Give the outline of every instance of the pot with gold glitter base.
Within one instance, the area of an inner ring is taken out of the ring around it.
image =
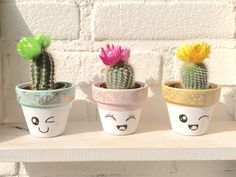
[[[173,131],[179,134],[186,135],[201,135],[206,133],[210,122],[213,111],[215,106],[219,100],[221,87],[218,84],[208,83],[208,71],[206,65],[202,61],[209,56],[210,52],[210,46],[204,42],[200,43],[196,43],[189,45],[184,45],[179,48],[177,52],[177,56],[184,61],[180,73],[181,81],[168,81],[162,85],[162,94],[167,102],[167,106],[170,120]]]

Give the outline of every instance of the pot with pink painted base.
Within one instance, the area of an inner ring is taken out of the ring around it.
[[[130,49],[117,45],[110,45],[108,44],[105,50],[103,47],[100,56],[101,61],[108,67],[102,70],[106,78],[106,82],[100,82],[93,84],[92,88],[92,92],[94,100],[97,101],[97,104],[101,120],[104,131],[110,134],[117,135],[125,135],[133,133],[136,131],[140,117],[142,107],[147,96],[148,89],[146,84],[139,82],[134,82],[134,71],[131,65],[128,64],[128,60],[130,55]]]
[[[92,85],[92,91],[94,100],[96,100],[102,124],[104,131],[110,134],[117,135],[125,135],[134,133],[136,131],[140,118],[142,108],[147,96],[148,88],[146,84],[139,82],[135,82],[136,88],[132,89],[107,89],[105,82],[100,82]]]

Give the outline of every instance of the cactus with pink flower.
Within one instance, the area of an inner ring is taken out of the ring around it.
[[[130,49],[122,46],[116,45],[111,44],[113,45],[106,44],[106,48],[102,48],[101,50],[100,58],[104,64],[108,67],[106,70],[106,85],[108,89],[130,89],[134,88],[134,71],[132,67],[128,64],[128,60],[130,56]]]

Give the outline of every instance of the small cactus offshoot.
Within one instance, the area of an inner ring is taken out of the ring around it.
[[[23,37],[17,44],[17,50],[20,56],[25,59],[31,61],[31,67],[32,85],[32,89],[37,90],[43,90],[54,89],[54,62],[52,57],[46,50],[49,46],[51,42],[51,38],[48,36],[46,36],[39,34],[33,37]]]
[[[130,55],[130,49],[117,45],[112,45],[106,44],[106,49],[102,48],[101,50],[100,58],[104,64],[108,66],[106,70],[106,81],[107,88],[112,89],[130,89],[134,88],[134,71],[132,67],[128,64],[128,60]]]
[[[210,51],[210,45],[204,42],[200,42],[198,43],[194,43],[190,45],[184,45],[180,47],[177,51],[177,56],[185,62],[182,66],[181,70],[180,75],[182,82],[183,87],[187,89],[204,89],[208,88],[208,71],[206,66],[203,62],[204,59],[209,57]]]

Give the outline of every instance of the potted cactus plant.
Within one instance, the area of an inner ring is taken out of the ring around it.
[[[52,56],[48,53],[47,49],[50,45],[51,41],[50,37],[39,34],[33,37],[23,37],[17,44],[17,50],[20,56],[26,60],[31,61],[31,69],[32,83],[24,83],[17,85],[15,89],[18,101],[21,105],[25,118],[28,127],[31,135],[38,137],[52,137],[57,136],[63,133],[65,129],[68,117],[70,106],[75,94],[75,89],[73,84],[68,82],[54,82],[54,62]]]
[[[105,49],[103,47],[101,50],[100,58],[107,67],[103,71],[105,75],[106,82],[99,82],[92,85],[92,91],[93,97],[97,102],[99,112],[102,124],[104,131],[110,134],[117,135],[125,135],[133,133],[136,131],[139,120],[142,107],[147,96],[148,89],[146,84],[139,82],[134,82],[134,71],[131,65],[128,64],[128,60],[130,55],[130,49],[117,45],[110,45],[108,44]]]
[[[162,96],[166,99],[171,125],[173,130],[179,134],[188,135],[201,135],[207,132],[208,127],[215,104],[219,101],[220,91],[220,86],[212,83],[208,83],[208,71],[206,66],[203,62],[203,60],[209,57],[210,51],[210,45],[204,42],[199,42],[188,45],[184,45],[180,47],[177,51],[177,55],[183,62],[181,69],[180,74],[181,81],[171,81],[167,82],[162,85]]]

